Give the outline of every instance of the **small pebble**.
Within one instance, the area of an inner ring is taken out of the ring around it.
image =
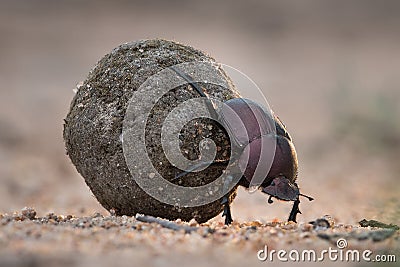
[[[305,232],[309,232],[313,230],[314,229],[314,225],[309,223],[307,223],[301,226],[301,231]]]
[[[310,222],[310,224],[312,224],[314,228],[314,230],[318,231],[321,230],[325,230],[329,228],[331,228],[331,226],[328,220],[327,220],[323,218],[320,218],[314,221]]]
[[[194,226],[198,226],[198,224],[196,220],[195,219],[191,219],[188,224],[189,224],[189,226],[193,227]]]
[[[92,218],[99,218],[103,217],[99,212],[95,212],[94,214],[93,212]]]
[[[31,220],[35,219],[37,213],[36,212],[34,208],[28,207],[24,207],[21,211],[22,215],[27,218]]]
[[[273,227],[270,231],[271,236],[272,235],[275,235],[279,232],[274,228]]]

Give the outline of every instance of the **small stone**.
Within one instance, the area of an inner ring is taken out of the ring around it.
[[[287,222],[281,226],[282,229],[287,230],[292,230],[297,228],[297,224],[291,221],[289,222]]]
[[[250,222],[247,224],[248,226],[261,227],[262,225],[263,224],[259,221],[254,221]]]
[[[116,210],[113,208],[109,210],[111,216],[116,216]]]
[[[273,228],[268,232],[272,235],[277,235],[278,232],[277,229]]]
[[[320,218],[316,220],[309,223],[313,225],[314,230],[318,231],[321,230],[325,230],[329,228],[331,228],[331,226],[328,220],[327,220],[323,218]]]
[[[28,207],[24,207],[21,211],[22,215],[27,218],[31,220],[35,219],[37,213],[36,212],[34,208]]]
[[[206,237],[214,232],[215,231],[208,227],[200,227],[197,231],[200,236],[205,237]]]
[[[313,224],[307,223],[301,226],[301,230],[304,232],[308,232],[312,231],[314,227]]]
[[[99,212],[95,212],[92,216],[92,218],[99,218],[103,217]]]
[[[194,226],[198,226],[198,223],[194,218],[190,220],[188,224],[190,224],[188,225],[193,227]]]
[[[303,232],[301,233],[300,233],[299,237],[305,239],[305,238],[309,238],[310,237],[310,233],[308,232]]]
[[[332,228],[335,226],[335,220],[333,216],[329,215],[324,215],[322,218],[328,221],[331,229]]]

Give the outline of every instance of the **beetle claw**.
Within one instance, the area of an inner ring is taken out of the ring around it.
[[[299,196],[302,196],[306,198],[310,201],[313,201],[314,199],[314,198],[300,193]]]
[[[301,213],[301,211],[299,209],[300,200],[298,199],[296,200],[295,200],[291,211],[289,216],[288,221],[292,221],[296,223],[297,223],[296,218],[298,213],[302,214]]]
[[[230,225],[233,221],[231,214],[230,208],[229,206],[225,206],[224,211],[222,215],[222,217],[225,217],[225,225]]]
[[[228,196],[225,195],[222,199],[221,204],[225,205],[224,206],[224,210],[222,214],[222,217],[225,217],[225,225],[230,225],[233,221],[231,213],[230,205],[229,203]]]

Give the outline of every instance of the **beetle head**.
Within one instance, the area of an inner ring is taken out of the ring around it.
[[[300,193],[300,191],[296,183],[292,183],[290,180],[283,176],[280,176],[273,179],[270,185],[267,186],[262,188],[262,192],[270,195],[269,201],[267,202],[272,203],[272,202],[271,198],[274,197],[280,200],[289,201],[299,201],[299,196],[302,196],[306,198],[310,201],[314,200],[315,199],[311,197]]]
[[[279,176],[279,177],[274,178],[269,186],[262,188],[262,192],[263,192],[270,195],[271,196],[281,200],[288,201],[293,201],[297,200],[300,194],[299,189],[296,183],[293,183],[283,176]]]

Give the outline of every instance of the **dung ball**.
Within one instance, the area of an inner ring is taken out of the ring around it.
[[[170,67],[187,62],[200,62],[212,64],[217,72],[220,79],[226,81],[226,86],[220,86],[207,82],[200,84],[207,94],[221,101],[225,101],[239,96],[228,76],[219,66],[213,58],[202,52],[189,46],[166,40],[157,39],[153,40],[143,40],[120,45],[102,58],[89,73],[86,79],[77,90],[65,120],[63,133],[67,154],[99,202],[105,209],[114,211],[118,215],[133,215],[140,213],[174,220],[179,218],[188,222],[193,218],[199,223],[207,221],[222,212],[221,198],[199,206],[181,206],[163,202],[150,195],[136,182],[142,170],[130,170],[123,148],[123,126],[128,107],[142,104],[143,101],[154,103],[146,119],[145,132],[145,140],[146,153],[152,165],[163,178],[174,184],[185,187],[196,187],[208,184],[220,176],[226,166],[222,164],[212,164],[202,171],[190,173],[178,179],[175,177],[183,171],[169,161],[161,144],[162,123],[171,111],[180,104],[199,95],[190,84],[183,84],[171,89],[156,100],[151,93],[135,100],[135,93],[154,75]],[[230,154],[229,138],[221,125],[211,119],[199,118],[183,125],[179,133],[179,150],[189,160],[198,159],[201,153],[199,144],[205,138],[211,138],[217,147],[215,159],[224,162]],[[139,165],[146,157],[135,157],[128,160],[135,165]],[[234,198],[236,193],[236,185],[228,194],[230,203]],[[150,173],[148,179],[154,178],[154,174]],[[132,116],[140,117],[140,109],[137,114]]]

